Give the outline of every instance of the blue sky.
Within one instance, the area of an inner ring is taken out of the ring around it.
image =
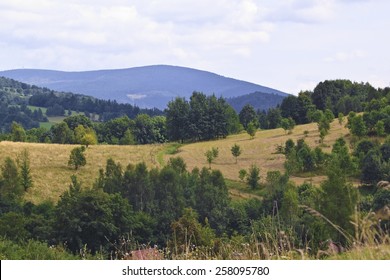
[[[205,70],[271,87],[294,94],[301,90],[312,89],[317,83],[326,79],[344,78],[359,82],[369,82],[377,87],[390,86],[390,16],[390,1],[384,0],[233,0],[158,0],[151,1],[103,0],[36,0],[32,1],[14,0],[0,0],[0,70],[20,68],[33,68],[75,71],[122,68],[159,64],[177,65]]]

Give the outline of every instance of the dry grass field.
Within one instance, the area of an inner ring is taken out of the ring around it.
[[[70,178],[74,173],[82,182],[84,187],[90,187],[98,176],[99,168],[105,168],[106,161],[109,157],[121,163],[124,169],[130,163],[137,163],[143,161],[151,168],[157,166],[156,155],[163,147],[162,145],[128,146],[112,146],[106,145],[90,146],[86,152],[87,164],[76,171],[67,165],[69,159],[70,151],[77,146],[73,145],[43,144],[28,143],[0,142],[0,162],[3,163],[6,156],[16,159],[17,155],[24,149],[27,149],[30,155],[31,169],[34,185],[26,195],[26,199],[35,203],[38,203],[44,200],[51,200],[56,201],[62,193],[68,189],[70,182]]]
[[[221,170],[225,177],[231,180],[239,180],[238,175],[240,169],[248,169],[252,164],[256,164],[260,169],[261,175],[264,180],[267,171],[276,170],[284,171],[284,167],[285,155],[275,153],[277,145],[284,145],[286,141],[290,138],[295,141],[304,137],[307,144],[312,147],[319,146],[319,133],[317,128],[317,124],[311,124],[296,126],[292,134],[287,135],[283,129],[279,129],[258,131],[254,139],[250,139],[249,135],[246,133],[230,136],[225,139],[212,141],[202,142],[181,146],[178,153],[174,155],[183,157],[189,170],[195,167],[209,167],[205,156],[205,152],[213,147],[219,148],[219,155],[212,164],[212,168]],[[330,152],[333,144],[338,137],[346,137],[347,140],[348,129],[340,125],[336,119],[331,125],[330,134],[325,137],[324,144],[320,146],[326,152]],[[317,184],[324,180],[325,176],[316,176],[309,178],[297,178],[299,177],[290,178],[296,183],[300,184],[307,180]],[[242,153],[238,158],[237,165],[231,153],[231,147],[235,144],[239,145],[242,149]],[[308,131],[309,135],[305,138],[304,131]],[[166,160],[173,155],[166,155],[164,160]]]
[[[212,165],[212,168],[221,170],[225,177],[234,181],[239,181],[238,175],[239,169],[248,169],[253,163],[260,167],[261,175],[263,181],[268,170],[283,170],[284,155],[275,154],[276,145],[284,145],[285,141],[290,138],[294,140],[304,137],[304,131],[309,131],[309,135],[304,139],[312,148],[318,145],[319,135],[316,124],[309,124],[296,127],[291,135],[287,135],[283,129],[258,131],[255,138],[251,140],[248,134],[244,133],[227,137],[226,139],[196,143],[181,146],[175,155],[168,155],[166,151],[172,148],[172,144],[128,146],[101,145],[91,146],[86,150],[87,165],[76,171],[67,165],[70,153],[75,146],[71,145],[0,142],[0,163],[2,164],[7,156],[15,159],[23,149],[27,149],[30,154],[32,176],[34,183],[34,187],[30,189],[26,195],[26,199],[35,203],[45,200],[51,200],[56,201],[63,192],[68,189],[70,182],[70,176],[76,174],[85,187],[91,187],[98,175],[99,169],[105,167],[107,158],[111,158],[120,163],[124,167],[130,163],[134,164],[143,161],[150,167],[159,167],[173,156],[182,156],[187,164],[187,169],[191,170],[196,167],[201,168],[208,165],[204,153],[212,147],[219,147],[219,156]],[[330,134],[326,137],[323,149],[329,152],[332,145],[337,138],[348,135],[348,130],[334,121],[331,126]],[[309,180],[316,184],[320,183],[326,177],[319,176],[310,178],[292,178],[297,184]],[[242,152],[236,164],[230,150],[235,143],[241,146]],[[243,198],[255,196],[235,189],[231,189],[230,195]]]

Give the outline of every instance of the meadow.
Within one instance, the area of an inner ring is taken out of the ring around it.
[[[85,187],[91,187],[98,175],[100,169],[105,167],[107,159],[111,158],[115,161],[120,163],[124,169],[129,163],[135,164],[142,161],[146,163],[148,168],[161,167],[172,157],[181,156],[186,163],[187,169],[191,170],[196,167],[200,168],[209,166],[204,155],[207,150],[217,146],[219,150],[219,155],[210,167],[214,169],[219,169],[227,179],[231,196],[238,198],[259,197],[259,193],[252,193],[238,177],[239,169],[248,169],[253,163],[260,167],[261,179],[264,180],[267,172],[273,170],[284,171],[285,155],[276,153],[276,145],[283,145],[290,138],[295,141],[303,137],[310,147],[319,146],[319,134],[316,124],[308,124],[295,127],[292,134],[288,134],[282,129],[258,131],[254,139],[250,139],[249,135],[245,133],[229,136],[224,139],[180,145],[176,143],[120,146],[110,145],[99,145],[89,146],[86,152],[87,164],[76,171],[68,165],[70,152],[76,145],[69,145],[29,143],[0,142],[0,163],[7,157],[15,158],[26,148],[30,155],[31,169],[34,185],[25,195],[26,200],[37,203],[47,200],[57,201],[62,193],[68,189],[71,175],[76,175]],[[336,139],[340,137],[347,139],[348,130],[335,121],[331,125],[330,133],[321,146],[328,153]],[[305,177],[292,177],[291,180],[298,184],[309,181],[317,185],[326,178],[315,174],[305,174]],[[237,165],[230,149],[235,143],[242,148],[242,153],[238,158]],[[308,131],[306,137],[304,131]]]

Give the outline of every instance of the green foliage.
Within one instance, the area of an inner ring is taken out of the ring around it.
[[[176,157],[174,158],[170,158],[168,162],[168,166],[172,167],[175,170],[181,174],[185,173],[187,171],[186,168],[186,164],[182,157]]]
[[[73,115],[75,116],[70,116],[64,119],[64,121],[71,130],[75,131],[77,127],[81,126],[85,128],[85,129],[94,127],[93,126],[92,121],[84,115]]]
[[[367,135],[367,129],[365,124],[361,115],[357,115],[349,119],[348,122],[349,128],[352,134],[360,138],[361,138]]]
[[[295,125],[295,121],[290,117],[288,118],[283,118],[281,121],[281,126],[286,132],[287,134],[287,131],[290,135],[291,134],[293,129],[294,129]]]
[[[222,97],[217,99],[214,95],[210,96],[207,96],[199,92],[194,92],[191,97],[189,102],[182,98],[178,98],[170,102],[166,111],[167,117],[167,121],[166,123],[169,139],[174,141],[197,140],[206,140],[225,137],[230,133],[237,132],[240,128],[238,123],[236,114],[232,108],[226,102]]]
[[[330,124],[333,119],[333,115],[331,111],[327,110],[325,114],[322,115],[318,122],[318,129],[320,133],[321,142],[322,144],[325,137],[325,136],[329,134],[330,126]]]
[[[344,171],[340,167],[341,164],[338,158],[334,158],[327,166],[327,172],[328,178],[321,186],[322,193],[320,205],[320,212],[333,223],[340,227],[345,231],[353,235],[353,228],[350,221],[354,212],[357,201],[357,195],[356,191],[350,183],[347,183],[346,177]],[[346,242],[345,238],[333,229],[330,229],[333,237],[332,240]]]
[[[231,148],[231,152],[233,156],[234,158],[235,156],[236,165],[237,163],[237,158],[241,155],[242,151],[240,146],[236,144],[234,144]]]
[[[207,222],[205,226],[203,226],[199,223],[199,219],[198,215],[194,209],[188,208],[183,209],[183,214],[178,220],[173,222],[171,226],[173,233],[173,246],[172,250],[175,250],[177,254],[188,252],[193,246],[200,247],[204,247],[209,248],[213,246],[213,243],[216,237],[214,231],[210,227],[210,226]]]
[[[244,169],[240,169],[239,172],[239,179],[242,181],[244,181],[247,175],[247,171]]]
[[[25,228],[26,224],[25,217],[21,214],[13,212],[9,212],[0,216],[0,236],[1,236],[10,240],[15,241],[21,241],[25,240],[28,236],[28,232]]]
[[[355,161],[353,160],[351,156],[347,145],[344,139],[345,138],[341,138],[337,139],[332,149],[331,161],[334,161],[339,164],[338,168],[342,171],[343,171],[346,176],[350,176],[355,174],[357,169],[357,165]]]
[[[375,184],[379,181],[383,179],[382,166],[382,162],[380,156],[377,151],[373,150],[370,150],[364,158],[363,158],[361,166],[361,181],[370,184]]]
[[[376,211],[380,210],[381,209],[386,206],[389,207],[390,205],[390,190],[388,189],[386,189],[382,188],[384,189],[380,189],[374,194],[373,201],[373,210]]]
[[[249,134],[251,139],[254,139],[255,136],[257,131],[257,127],[255,122],[250,122],[247,127],[246,130],[248,134]]]
[[[19,200],[24,192],[24,187],[20,183],[20,175],[15,161],[8,157],[7,157],[1,167],[1,173],[2,177],[0,183],[0,197],[9,200]]]
[[[259,183],[260,177],[260,170],[256,165],[252,165],[249,170],[247,178],[247,182],[249,186],[253,189],[258,189],[260,185]]]
[[[271,129],[277,128],[280,127],[281,122],[282,118],[281,112],[279,108],[272,108],[274,109],[270,109],[267,114],[268,128]]]
[[[26,140],[26,133],[23,127],[19,124],[15,122],[12,122],[11,129],[11,137],[12,141],[17,142],[25,142]]]
[[[63,246],[50,246],[46,243],[34,240],[29,239],[28,241],[19,242],[15,242],[3,237],[0,240],[0,253],[1,259],[6,260],[75,260],[80,259],[80,257],[72,254],[66,250]]]
[[[298,196],[297,190],[294,184],[289,183],[291,184],[287,184],[287,186],[283,193],[283,196],[281,204],[282,204],[280,211],[280,213],[285,222],[290,225],[295,225],[298,219],[299,210],[298,203],[299,205]]]
[[[29,153],[27,149],[24,149],[18,156],[17,161],[20,171],[20,183],[21,185],[24,189],[26,191],[33,186],[33,182],[31,174],[30,162]]]
[[[175,100],[168,103],[166,111],[167,129],[168,137],[171,141],[175,141],[180,140],[182,143],[187,137],[188,131],[187,133],[188,126],[190,107],[188,103],[184,98],[177,97]]]
[[[386,136],[385,127],[385,122],[383,120],[379,120],[376,124],[374,129],[375,129],[376,134],[381,137],[382,137]]]
[[[206,159],[209,164],[209,168],[211,169],[211,164],[215,158],[216,159],[218,156],[219,152],[218,148],[214,147],[210,148],[212,149],[206,151],[205,153]]]
[[[50,130],[52,137],[52,143],[65,144],[70,144],[74,142],[74,134],[72,130],[68,127],[67,123],[63,122],[62,122],[52,126]]]
[[[77,147],[73,149],[72,150],[69,158],[68,165],[70,166],[74,166],[75,170],[78,170],[79,167],[87,165],[86,164],[85,150],[86,150],[84,146],[80,146],[82,147]]]
[[[341,127],[343,125],[344,121],[344,114],[341,112],[339,112],[338,115],[338,121]]]
[[[296,146],[294,142],[290,139],[286,141],[285,152],[286,156],[285,167],[288,174],[296,174],[300,172],[311,172],[319,169],[323,164],[325,160],[325,156],[320,148],[317,147],[314,151],[307,145],[303,139],[299,139]]]
[[[73,252],[78,252],[86,244],[90,250],[94,253],[103,248],[107,249],[109,242],[115,243],[123,234],[127,233],[132,229],[133,219],[133,213],[131,207],[126,200],[117,195],[109,195],[98,189],[89,189],[81,190],[78,183],[74,180],[73,184],[67,192],[62,195],[55,210],[55,224],[58,241],[62,243],[66,243],[69,249]]]
[[[241,123],[246,130],[248,129],[248,125],[252,122],[256,123],[257,121],[257,117],[256,113],[254,109],[251,105],[247,104],[241,110],[239,114],[239,118]]]
[[[81,124],[79,124],[74,130],[74,135],[75,143],[84,145],[87,147],[90,145],[96,145],[97,143],[97,137],[95,132],[93,128],[89,127],[86,127]]]

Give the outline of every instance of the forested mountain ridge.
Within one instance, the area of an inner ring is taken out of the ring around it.
[[[227,103],[231,105],[236,111],[236,112],[240,112],[245,105],[250,104],[255,110],[266,111],[271,108],[274,108],[281,104],[286,97],[272,93],[253,92],[253,93],[246,94],[241,96],[229,98],[226,99]]]
[[[12,122],[14,121],[19,123],[27,129],[35,127],[39,127],[39,123],[48,121],[41,110],[32,110],[27,106],[32,106],[41,107],[47,109],[45,113],[48,116],[64,116],[72,111],[86,114],[99,116],[99,120],[105,121],[126,115],[130,118],[134,118],[139,114],[147,114],[151,116],[161,115],[164,113],[157,109],[141,109],[130,104],[120,104],[115,101],[97,99],[90,96],[56,91],[43,87],[39,87],[35,85],[31,85],[0,76],[0,131],[8,131]]]
[[[247,82],[221,76],[210,72],[182,67],[162,65],[150,66],[113,70],[105,70],[78,72],[69,72],[45,70],[27,69],[23,69],[4,71],[0,72],[0,76],[4,76],[27,83],[49,88],[54,90],[78,93],[89,95],[97,98],[115,100],[118,102],[136,104],[141,107],[165,109],[167,103],[176,97],[180,97],[189,98],[194,91],[202,92],[208,95],[214,94],[218,97],[228,98],[235,97],[255,92],[260,92],[266,94],[273,94],[281,96],[287,96],[287,94],[278,90]]]

